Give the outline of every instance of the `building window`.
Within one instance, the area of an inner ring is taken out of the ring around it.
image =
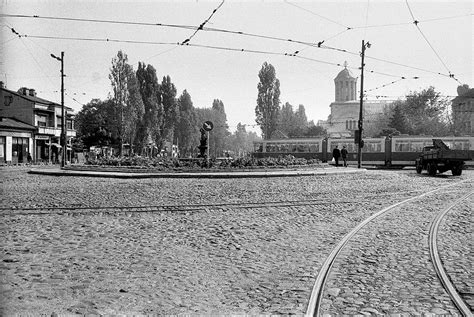
[[[36,120],[37,126],[42,127],[46,127],[47,117],[42,115],[36,115]]]

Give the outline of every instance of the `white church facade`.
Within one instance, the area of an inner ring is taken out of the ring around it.
[[[335,86],[335,101],[330,104],[331,112],[327,120],[319,120],[317,125],[326,129],[329,137],[352,137],[355,130],[358,130],[358,126],[360,102],[357,96],[357,78],[353,76],[349,69],[347,69],[347,63],[345,63],[345,68],[338,74],[334,80]],[[378,114],[382,114],[386,106],[394,101],[385,100],[364,100],[363,105],[363,119],[372,118]]]

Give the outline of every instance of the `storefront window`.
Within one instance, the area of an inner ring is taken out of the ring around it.
[[[29,142],[28,138],[24,138],[14,137],[12,139],[12,163],[25,163],[27,162],[27,158],[29,151]]]

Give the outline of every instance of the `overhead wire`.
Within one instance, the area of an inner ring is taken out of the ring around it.
[[[203,28],[210,20],[213,16],[221,7],[224,3],[225,0],[222,0],[222,1],[217,8],[215,8],[209,17],[202,23],[199,26],[190,37],[184,40],[181,44],[182,45],[189,43],[192,38],[196,35],[198,31],[203,29]]]
[[[202,48],[222,50],[238,52],[255,53],[260,54],[264,54],[296,57],[300,59],[321,63],[329,65],[338,66],[343,66],[339,63],[336,63],[324,61],[316,59],[295,54],[296,53],[291,54],[285,53],[264,51],[243,49],[224,47],[206,45],[194,44],[188,43],[187,46]],[[149,44],[172,45],[179,45],[179,43],[164,42],[136,41],[121,40],[109,39],[97,39],[87,38],[86,40],[91,41],[95,40],[105,42],[115,42],[134,43]],[[367,72],[377,74],[393,77],[400,77],[404,79],[405,77],[380,72],[372,70],[367,70]],[[39,38],[46,38],[42,36],[34,36],[22,35],[22,37]],[[59,38],[62,39],[73,40],[77,38]],[[400,80],[397,80],[389,84],[394,84]],[[82,104],[74,99],[73,100],[80,104]],[[418,79],[417,75],[414,79]],[[77,40],[84,40],[80,38]],[[46,37],[49,38],[53,37]]]
[[[116,24],[129,25],[148,26],[152,26],[173,28],[186,29],[191,30],[195,30],[197,26],[183,25],[176,24],[158,23],[143,22],[123,21],[113,20],[91,19],[79,18],[59,17],[47,16],[31,15],[9,14],[0,14],[0,17],[21,18],[30,18],[39,19],[56,20],[65,21],[82,22],[103,23]]]
[[[314,11],[307,9],[295,4],[290,2],[286,0],[284,0],[284,2],[290,5],[300,9],[325,20],[331,22],[347,29],[351,29],[351,27],[349,27],[343,24],[331,19],[319,14],[314,12]]]
[[[262,35],[252,33],[222,29],[202,27],[202,31],[207,31],[228,33],[245,36],[295,43],[309,46],[315,48],[319,48],[333,50],[344,53],[359,56],[359,53],[349,51],[349,50],[323,45],[324,40],[320,41],[317,43],[278,37]],[[199,26],[182,25],[172,24],[139,22],[123,21],[107,20],[89,19],[54,17],[42,17],[35,15],[31,16],[25,15],[20,15],[0,14],[0,16],[28,18],[56,19],[61,20],[87,22],[104,23],[114,23],[121,24],[157,26],[190,29],[196,30]],[[132,41],[108,39],[104,39],[84,38],[80,39],[76,38],[45,37],[40,38],[49,39],[65,39],[89,41],[114,42],[118,42],[136,44],[164,44],[174,45],[177,43],[165,42],[137,41]],[[370,56],[365,54],[365,58],[413,69],[440,75],[457,80],[448,70],[449,74],[445,74],[417,67]],[[350,29],[353,29],[330,19],[328,20]],[[460,15],[462,16],[448,17],[447,18],[463,17],[468,15]],[[291,54],[295,55],[303,50],[299,50]],[[295,5],[287,1],[286,0],[288,4]],[[342,31],[340,34],[344,33],[346,31]],[[289,52],[287,55],[291,55]]]
[[[340,67],[344,65],[340,63],[331,62],[304,56],[298,55],[302,50],[291,53],[287,53],[241,48],[235,48],[219,46],[199,44],[188,43],[184,46],[218,50],[248,53],[282,56],[295,57],[299,59]],[[71,40],[84,41],[106,42],[115,43],[137,44],[160,45],[167,45],[180,46],[181,44],[177,42],[161,42],[147,41],[129,40],[125,40],[106,38],[107,39],[99,38],[89,38],[69,37],[51,36],[29,35],[24,34],[21,37],[32,39],[34,38],[41,39]],[[392,77],[402,77],[402,76],[384,73],[373,70],[367,70],[367,72]],[[360,68],[354,67],[349,67],[349,68],[358,70]],[[324,48],[329,48],[331,47],[324,46]],[[160,53],[161,54],[167,51]]]
[[[419,26],[419,22],[415,17],[408,2],[408,0],[405,0],[407,6],[411,16],[413,19],[413,23],[416,27],[426,42],[437,57],[438,59],[448,72],[449,73],[449,77],[452,78],[461,84],[461,82],[457,79],[456,79],[447,66],[433,46],[425,35]]]
[[[322,45],[323,41],[316,44],[307,42],[262,35],[243,32],[212,28],[206,28],[205,25],[216,11],[225,2],[223,1],[213,12],[209,18],[198,27],[182,25],[155,23],[134,22],[106,20],[85,19],[67,18],[31,16],[19,15],[8,15],[12,17],[30,17],[47,19],[68,20],[72,21],[110,23],[158,26],[182,28],[195,30],[194,35],[200,30],[230,33],[248,36],[277,40],[302,44],[308,46],[334,50],[355,55],[358,54],[342,49]],[[231,48],[205,45],[198,45],[194,44],[189,46],[234,51],[275,55],[280,55],[297,57],[301,59],[332,65],[341,66],[339,63],[333,63],[296,55],[304,49],[290,53],[282,53],[253,50]],[[175,45],[180,43],[163,42],[141,41],[117,40],[113,39],[81,38],[69,38],[65,37],[60,39],[69,40],[98,41],[105,42],[115,42],[139,44]],[[448,77],[453,77],[453,76],[427,70],[382,59],[375,58],[370,56],[365,57],[397,65]],[[345,27],[347,29],[339,33],[341,34],[351,29],[353,29],[330,19],[325,19]],[[59,39],[59,37],[35,36],[29,36],[32,38],[55,39]],[[432,20],[439,20],[467,16],[469,15],[462,15],[450,17],[431,19]],[[369,72],[394,77],[401,77],[393,75],[369,70]],[[157,56],[177,48],[176,46],[172,48],[153,56]],[[13,33],[19,37],[23,37],[17,32],[11,27]],[[313,12],[312,12],[312,14],[325,18]],[[309,11],[301,7],[299,8],[304,10]],[[291,5],[294,4],[284,1]],[[0,16],[6,16],[1,13]],[[366,28],[368,24],[366,19]]]
[[[376,90],[387,87],[388,86],[392,85],[403,80],[408,79],[404,77],[401,78],[396,80],[376,87],[374,88],[364,90],[364,93]],[[418,79],[418,77],[414,77],[413,79]]]

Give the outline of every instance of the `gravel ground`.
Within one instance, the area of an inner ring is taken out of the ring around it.
[[[304,314],[318,270],[336,243],[357,224],[368,216],[391,204],[443,185],[474,177],[470,170],[460,177],[416,175],[415,171],[370,171],[366,173],[328,176],[249,179],[152,179],[127,180],[71,177],[56,177],[27,174],[25,169],[1,168],[0,172],[2,201],[0,233],[2,255],[0,264],[1,300],[1,314],[126,314]],[[29,207],[80,206],[118,206],[181,205],[186,204],[208,204],[208,208],[195,212],[113,213],[49,214],[45,215],[21,214],[14,209]],[[322,202],[307,206],[297,205],[285,207],[238,208],[230,206],[216,208],[211,204],[250,202],[294,201],[316,199]],[[407,248],[406,262],[419,252],[413,248]],[[376,285],[372,285],[375,293],[380,292]]]

